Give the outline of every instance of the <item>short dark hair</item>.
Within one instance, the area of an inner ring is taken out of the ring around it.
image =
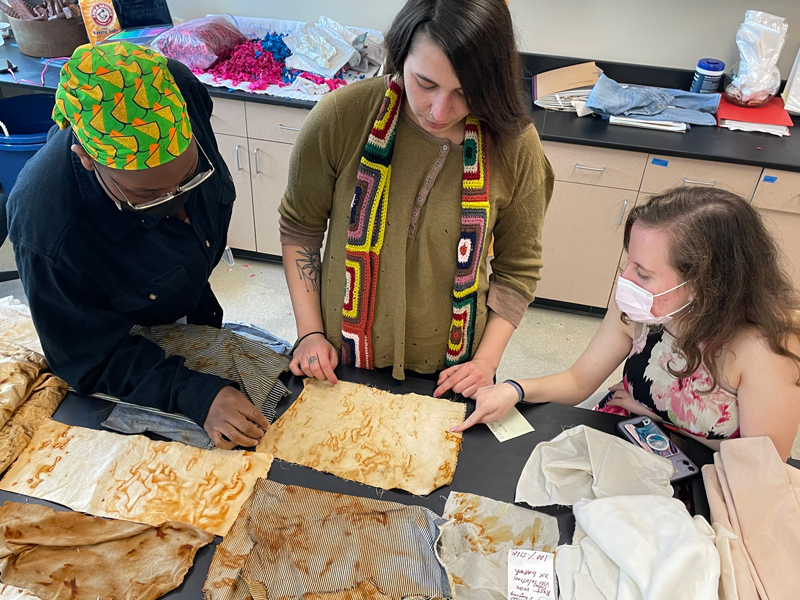
[[[441,48],[449,60],[461,84],[469,111],[486,126],[492,141],[500,147],[507,141],[522,132],[531,120],[523,102],[521,91],[522,63],[517,47],[510,13],[505,0],[409,0],[395,18],[386,36],[387,58],[386,69],[389,74],[402,73],[404,62],[412,47],[417,33],[424,33],[430,40]]]

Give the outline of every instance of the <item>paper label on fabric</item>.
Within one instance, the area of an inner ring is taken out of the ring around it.
[[[669,161],[664,159],[654,158],[651,161],[652,164],[657,166],[668,167]]]
[[[500,442],[506,441],[534,431],[534,429],[521,413],[516,408],[512,408],[510,412],[502,419],[488,423],[487,425],[490,430]]]
[[[531,550],[515,549],[508,552],[508,600],[556,600],[554,576],[554,553]]]

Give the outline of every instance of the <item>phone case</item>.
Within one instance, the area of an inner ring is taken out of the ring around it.
[[[674,472],[669,481],[674,482],[699,474],[699,469],[670,439],[668,435],[650,418],[640,416],[622,421],[617,424],[617,429],[629,441],[655,454],[669,459],[673,463]]]

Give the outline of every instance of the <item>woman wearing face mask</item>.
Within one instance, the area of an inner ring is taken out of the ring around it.
[[[298,340],[291,365],[293,373],[337,382],[333,370],[339,362],[361,368],[385,368],[401,380],[405,370],[438,378],[437,396],[450,389],[467,396],[492,382],[503,351],[533,296],[541,263],[541,227],[552,190],[553,174],[521,98],[521,60],[516,49],[509,10],[503,0],[410,0],[400,11],[386,36],[388,76],[345,86],[323,99],[307,119],[292,155],[288,187],[279,211],[284,264],[296,319]],[[486,273],[491,239],[495,239],[491,277]],[[327,230],[325,256],[319,252]]]
[[[778,252],[755,210],[744,199],[723,190],[681,187],[654,197],[631,211],[625,227],[624,245],[628,261],[618,280],[615,299],[595,336],[579,360],[566,372],[541,378],[498,384],[476,392],[477,409],[457,430],[482,422],[489,422],[505,415],[519,400],[530,403],[553,402],[575,405],[585,400],[625,360],[623,381],[613,386],[595,409],[620,414],[649,416],[715,448],[723,438],[768,435],[784,459],[788,458],[800,419],[800,301],[786,274],[780,269]]]

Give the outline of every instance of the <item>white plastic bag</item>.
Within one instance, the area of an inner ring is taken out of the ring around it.
[[[343,67],[353,60],[357,66],[361,61],[361,57],[358,51],[337,33],[326,29],[315,23],[307,23],[297,32],[285,37],[284,41],[293,54],[286,61],[286,66],[291,69],[296,69],[311,72],[330,79]]]
[[[777,93],[781,82],[781,74],[776,65],[787,36],[788,25],[784,19],[761,11],[748,10],[736,36],[736,42],[740,52],[740,61],[730,82],[725,85],[725,92],[729,100],[742,106],[759,106]]]

